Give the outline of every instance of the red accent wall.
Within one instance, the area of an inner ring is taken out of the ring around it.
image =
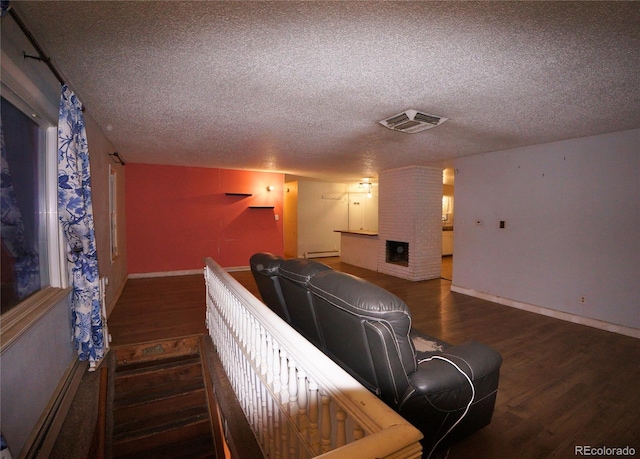
[[[283,255],[283,233],[282,216],[284,175],[279,173],[126,163],[126,223],[128,273],[149,273],[198,269],[204,267],[203,258],[210,256],[223,267],[248,266],[250,256],[257,251],[266,251]],[[224,195],[226,193],[252,193],[249,197]],[[274,206],[273,209],[252,209],[248,206]],[[266,191],[269,185],[275,186],[273,191]]]

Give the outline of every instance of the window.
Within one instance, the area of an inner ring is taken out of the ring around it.
[[[1,260],[1,293],[0,346],[2,350],[9,346],[30,327],[32,323],[67,296],[69,292],[65,257],[61,250],[62,235],[57,215],[57,128],[54,124],[55,108],[42,102],[45,98],[27,100],[29,94],[21,84],[15,84],[10,88],[2,81],[1,120],[3,139],[1,190],[2,195],[0,228],[2,249]],[[39,109],[34,109],[30,102],[34,102]]]
[[[1,310],[3,314],[31,295],[49,284],[49,264],[46,238],[45,155],[45,131],[32,119],[2,97],[1,120],[3,140],[1,188],[2,195],[1,206],[1,246],[2,250],[1,275]]]

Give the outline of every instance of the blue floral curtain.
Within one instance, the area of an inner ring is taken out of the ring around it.
[[[68,245],[68,259],[70,267],[72,287],[72,324],[76,346],[80,360],[88,360],[93,363],[98,361],[104,357],[104,339],[102,325],[97,254],[95,240],[92,205],[89,155],[81,103],[70,89],[65,85],[62,89],[59,111],[58,136],[58,195],[59,217]]]

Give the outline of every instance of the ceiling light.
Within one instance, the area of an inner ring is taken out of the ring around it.
[[[428,114],[414,110],[408,110],[381,121],[379,123],[388,128],[394,130],[407,133],[415,133],[435,127],[443,123],[448,118]]]
[[[370,180],[370,179],[365,177],[364,182],[360,182],[359,185],[360,188],[364,188],[367,192],[367,197],[370,198],[372,197],[372,188],[373,184]]]

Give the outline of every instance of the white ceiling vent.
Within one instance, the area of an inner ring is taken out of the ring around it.
[[[385,120],[380,121],[380,124],[390,129],[407,133],[415,133],[435,127],[447,120],[446,118],[428,114],[414,110],[406,110],[406,111],[391,117]]]

